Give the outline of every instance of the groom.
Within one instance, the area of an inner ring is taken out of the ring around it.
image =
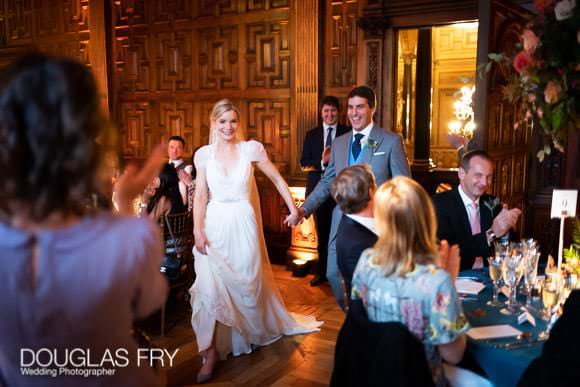
[[[352,130],[336,138],[332,147],[329,164],[324,174],[314,190],[299,209],[301,219],[297,220],[296,224],[304,218],[310,216],[330,195],[331,184],[337,175],[344,169],[351,165],[366,163],[370,165],[378,185],[395,176],[402,175],[410,177],[410,170],[400,135],[386,131],[373,123],[372,118],[376,108],[376,98],[373,90],[366,86],[357,86],[348,94],[348,116],[352,126]],[[337,205],[333,211],[328,250],[327,277],[338,303],[343,309],[346,305],[338,271],[336,252],[336,235],[339,222],[343,214]]]

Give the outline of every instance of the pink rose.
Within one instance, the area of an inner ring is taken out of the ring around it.
[[[540,40],[537,36],[532,30],[526,29],[523,33],[521,37],[523,42],[523,46],[524,50],[530,53],[533,53],[539,44]]]
[[[536,95],[534,94],[528,94],[528,98],[529,102],[534,103],[536,100]]]
[[[549,81],[545,88],[544,93],[544,98],[547,104],[553,104],[559,101],[560,94],[562,90],[560,85],[558,83],[551,81]]]
[[[540,107],[539,106],[536,110],[536,115],[537,113],[538,118],[542,119],[543,117],[543,109]]]
[[[513,66],[516,71],[521,75],[524,72],[533,64],[533,60],[528,52],[524,51],[521,51],[514,57],[513,62]]]

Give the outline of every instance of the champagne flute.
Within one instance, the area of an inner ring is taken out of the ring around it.
[[[552,275],[547,275],[543,290],[542,291],[542,301],[545,309],[544,309],[542,318],[548,322],[546,329],[539,334],[538,337],[541,340],[545,340],[549,337],[549,333],[552,323],[552,313],[554,308],[558,303],[560,295],[561,289],[561,280],[560,282],[557,273]]]
[[[505,258],[504,257],[502,268],[502,277],[504,282],[510,290],[510,296],[508,301],[508,305],[507,309],[508,313],[513,314],[517,312],[517,303],[516,296],[517,296],[516,289],[517,285],[521,278],[523,274],[522,256],[515,253],[514,250],[514,254]]]
[[[499,256],[496,255],[495,257],[488,257],[489,269],[489,274],[493,284],[493,295],[492,300],[488,301],[486,305],[490,306],[494,307],[503,305],[498,301],[498,296],[500,283],[502,278],[502,273],[503,259]]]
[[[537,278],[537,270],[540,253],[535,253],[535,250],[530,250],[525,260],[524,265],[524,282],[527,294],[526,297],[526,308],[531,309],[532,297],[532,291],[535,285]]]

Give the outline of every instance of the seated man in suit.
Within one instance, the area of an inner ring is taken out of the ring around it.
[[[461,255],[461,270],[483,267],[483,262],[490,254],[490,247],[495,239],[507,237],[509,231],[516,223],[521,212],[518,208],[508,209],[506,204],[501,205],[498,199],[485,193],[490,185],[493,174],[493,164],[489,156],[484,151],[476,150],[465,153],[461,160],[458,175],[460,182],[459,186],[449,191],[436,194],[433,199],[437,214],[438,226],[437,235],[440,240],[447,240],[450,245],[459,244]]]
[[[345,299],[350,301],[351,281],[355,269],[362,252],[376,243],[377,239],[373,215],[373,197],[377,188],[374,176],[369,164],[358,164],[342,170],[333,182],[331,188],[332,195],[343,213],[338,227],[336,239],[336,251],[338,267],[344,282],[346,295]]]

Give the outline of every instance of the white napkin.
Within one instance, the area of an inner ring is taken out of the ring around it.
[[[482,291],[486,286],[480,282],[475,281],[468,279],[462,278],[458,278],[455,283],[456,289],[458,293],[476,295]]]
[[[475,340],[488,339],[506,337],[510,337],[519,335],[522,332],[512,326],[505,324],[500,325],[496,325],[471,328],[467,333],[468,336]]]
[[[526,321],[530,323],[531,325],[536,326],[536,322],[534,317],[525,307],[521,307],[522,313],[517,317],[518,323],[520,325]]]

